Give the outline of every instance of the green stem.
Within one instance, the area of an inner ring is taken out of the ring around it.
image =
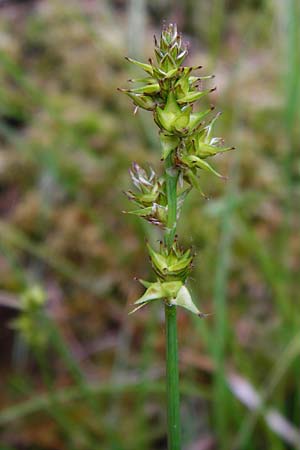
[[[174,241],[176,231],[177,213],[177,191],[178,171],[174,168],[173,163],[173,156],[171,153],[167,158],[165,162],[166,189],[167,191],[168,212],[167,223],[167,229],[165,233],[165,242],[168,248],[170,249]]]
[[[180,414],[179,383],[178,360],[177,330],[176,311],[176,306],[169,307],[166,303],[165,308],[166,334],[166,371],[167,393],[167,404],[168,426],[168,450],[180,450],[181,447],[180,442]]]
[[[166,347],[166,372],[167,394],[168,437],[168,450],[180,450],[181,446],[180,441],[180,409],[179,386],[178,353],[176,307],[165,304]],[[178,173],[173,166],[172,154],[166,159],[165,166],[166,183],[168,206],[168,212],[167,229],[165,235],[165,243],[169,249],[173,244],[176,231],[177,209],[177,189]]]

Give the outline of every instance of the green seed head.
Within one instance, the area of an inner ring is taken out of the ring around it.
[[[44,318],[43,313],[43,308],[46,302],[46,295],[44,291],[41,287],[36,285],[27,290],[22,294],[20,299],[21,309],[19,317],[12,322],[12,327],[19,332],[22,337],[27,344],[36,347],[41,347],[45,346],[48,340],[48,332],[43,325]]]
[[[160,71],[166,73],[170,73],[170,71],[178,69],[187,55],[188,54],[187,47],[182,41],[182,37],[177,31],[177,24],[170,24],[163,28],[160,39],[159,44],[154,37],[155,45],[155,52],[156,58]]]
[[[20,300],[22,309],[26,311],[30,311],[39,309],[44,306],[44,305],[46,301],[46,296],[44,291],[40,286],[36,285],[34,285],[29,289],[24,292],[21,296]]]
[[[192,188],[196,188],[204,195],[200,187],[199,177],[202,170],[224,179],[207,161],[207,158],[232,149],[232,147],[224,147],[223,140],[212,136],[213,127],[219,114],[211,118],[212,107],[201,108],[201,101],[216,88],[202,88],[202,82],[213,78],[213,76],[197,76],[193,72],[202,66],[190,67],[182,65],[188,53],[187,47],[183,42],[175,24],[164,26],[159,40],[154,38],[155,63],[151,58],[146,64],[127,57],[127,60],[146,73],[145,77],[130,81],[136,84],[132,89],[120,89],[129,96],[135,105],[135,111],[139,108],[151,111],[155,122],[158,127],[162,151],[161,159],[166,160],[164,173],[159,178],[151,168],[148,173],[135,163],[130,172],[136,190],[125,193],[139,208],[131,212],[164,229],[167,236],[174,232],[183,202]],[[184,284],[190,271],[192,260],[191,250],[182,251],[176,241],[170,247],[168,239],[168,246],[162,244],[158,252],[148,245],[150,259],[157,279],[154,283],[141,282],[146,288],[144,295],[137,301],[135,311],[153,300],[163,299],[167,304],[181,306],[197,314],[201,315],[193,303],[190,293]],[[200,103],[200,107],[195,109],[196,102]],[[170,179],[176,179],[176,186]],[[173,193],[169,194],[172,185]]]
[[[136,189],[135,192],[130,190],[126,192],[127,197],[141,207],[147,207],[152,205],[155,203],[159,204],[166,203],[164,188],[164,182],[163,178],[159,179],[151,167],[148,174],[142,167],[140,167],[137,163],[133,163],[130,171],[130,175],[133,183]]]
[[[164,177],[158,177],[151,167],[148,172],[141,167],[137,163],[133,163],[130,172],[131,179],[135,187],[134,191],[130,190],[125,193],[128,198],[139,208],[128,213],[137,215],[145,219],[149,222],[164,228],[167,221],[167,202],[165,182]]]
[[[183,282],[185,281],[190,271],[193,257],[192,257],[190,249],[183,251],[178,245],[176,240],[170,250],[162,243],[161,244],[159,252],[155,252],[148,244],[148,249],[152,266],[156,274],[160,280],[165,281],[170,281],[179,280]]]

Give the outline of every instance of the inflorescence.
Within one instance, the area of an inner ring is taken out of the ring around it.
[[[163,28],[159,42],[154,36],[156,64],[150,59],[148,65],[130,58],[126,59],[146,72],[146,77],[129,81],[142,85],[131,89],[119,89],[130,97],[135,106],[135,111],[141,108],[152,112],[155,122],[160,129],[159,133],[162,149],[161,160],[171,158],[172,167],[168,169],[176,173],[178,184],[176,193],[177,199],[177,220],[184,200],[192,188],[196,188],[203,195],[199,180],[199,172],[203,170],[223,178],[207,161],[208,158],[233,149],[233,147],[224,147],[223,139],[212,135],[214,125],[219,114],[210,118],[213,107],[195,112],[194,104],[217,88],[201,90],[203,80],[212,79],[213,76],[196,76],[191,73],[202,66],[190,67],[182,65],[188,54],[187,45],[184,44],[175,24]],[[155,251],[148,244],[148,249],[152,266],[157,277],[155,282],[140,281],[147,288],[142,297],[135,302],[136,307],[132,312],[155,300],[162,299],[170,305],[181,306],[198,315],[203,316],[193,302],[185,283],[191,269],[192,259],[191,249],[184,251],[179,247],[176,238],[171,248],[161,241],[159,250]],[[130,174],[135,190],[126,192],[127,197],[138,207],[130,214],[135,214],[166,230],[168,214],[168,204],[166,184],[166,172],[159,177],[151,167],[148,172],[134,162]]]

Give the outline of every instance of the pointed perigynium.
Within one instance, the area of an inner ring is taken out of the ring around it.
[[[189,67],[182,65],[188,53],[187,47],[183,42],[175,23],[163,28],[159,41],[154,38],[156,63],[151,58],[147,64],[128,58],[126,59],[147,73],[145,77],[131,80],[136,86],[130,89],[120,89],[132,99],[136,109],[140,108],[152,111],[155,122],[160,130],[159,135],[162,148],[161,160],[165,160],[171,155],[173,163],[172,171],[179,176],[181,191],[177,190],[177,220],[184,200],[189,191],[194,187],[202,193],[199,181],[199,172],[203,170],[223,178],[207,161],[207,158],[232,149],[232,147],[224,147],[223,140],[212,136],[213,126],[219,114],[209,119],[214,107],[195,110],[194,104],[216,89],[208,87],[202,90],[203,81],[213,78],[213,76],[196,76],[192,72],[202,67]],[[193,303],[189,292],[184,284],[190,270],[191,260],[190,250],[183,253],[175,243],[169,251],[163,245],[158,252],[148,247],[153,268],[157,276],[157,281],[153,283],[141,281],[146,288],[145,294],[137,301],[135,310],[156,299],[164,299],[168,304],[182,306],[197,314],[201,315]],[[167,228],[168,209],[165,176],[158,177],[151,168],[148,173],[135,163],[131,171],[131,177],[136,190],[126,192],[127,197],[137,205],[138,209],[131,212],[162,228]]]

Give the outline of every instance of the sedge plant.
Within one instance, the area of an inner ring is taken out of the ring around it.
[[[177,307],[182,307],[201,317],[205,317],[194,303],[186,282],[191,270],[193,257],[191,248],[181,249],[176,232],[177,223],[183,203],[192,188],[196,189],[204,196],[199,179],[202,170],[224,179],[207,161],[209,157],[231,150],[233,147],[224,147],[223,139],[213,136],[213,127],[219,114],[212,115],[213,107],[202,109],[194,105],[216,88],[203,89],[203,80],[209,80],[214,76],[199,76],[194,74],[201,66],[193,67],[185,66],[184,61],[188,54],[187,46],[183,41],[174,23],[163,27],[159,41],[154,36],[154,48],[156,63],[151,58],[147,64],[126,57],[128,61],[144,71],[146,76],[131,81],[135,87],[128,89],[119,89],[130,97],[135,106],[135,112],[140,108],[152,112],[154,121],[158,127],[161,146],[160,158],[163,163],[162,174],[157,174],[152,168],[146,169],[133,162],[130,174],[135,189],[126,192],[127,197],[135,204],[136,208],[128,213],[136,215],[161,228],[163,236],[158,248],[147,247],[155,276],[155,281],[139,280],[146,290],[135,303],[132,313],[155,301],[162,300],[165,311],[166,346],[167,413],[168,421],[168,450],[180,450],[179,372],[178,364],[177,323],[176,317]]]

